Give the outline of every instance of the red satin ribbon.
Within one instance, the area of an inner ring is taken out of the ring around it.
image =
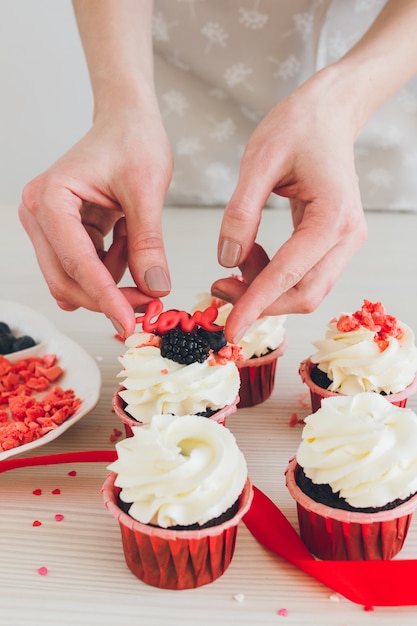
[[[262,491],[254,486],[254,499],[251,507],[242,520],[249,530],[260,543],[290,563],[353,602],[369,607],[378,606],[406,606],[417,605],[417,560],[367,561],[317,561],[306,547],[295,530],[280,510]],[[27,458],[10,459],[0,462],[0,473],[23,467],[70,463],[97,462],[112,463],[117,457],[116,451],[107,450],[95,450],[73,452]]]
[[[113,450],[94,450],[92,451],[82,451],[63,453],[52,455],[38,456],[26,458],[13,458],[8,460],[0,461],[0,473],[23,467],[70,463],[79,462],[112,462],[116,460],[118,454]]]
[[[417,560],[349,561],[319,561],[309,552],[292,526],[276,505],[262,492],[254,486],[254,498],[251,508],[244,517],[243,521],[249,530],[260,543],[280,556],[287,561],[353,602],[369,607],[378,606],[402,606],[417,605]]]

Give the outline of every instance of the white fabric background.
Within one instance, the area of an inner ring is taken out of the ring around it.
[[[362,36],[384,4],[384,0],[156,0],[153,32],[156,61],[157,89],[165,124],[173,145],[175,160],[175,172],[167,200],[172,204],[224,205],[233,191],[237,178],[240,157],[246,142],[257,123],[276,102],[294,89],[317,69],[336,60]],[[355,146],[356,160],[363,203],[366,209],[388,209],[417,210],[417,80],[413,80],[380,109],[363,130]],[[271,194],[269,205],[287,206],[287,201]]]

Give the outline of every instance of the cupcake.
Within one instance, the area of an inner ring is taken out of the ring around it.
[[[269,398],[274,388],[277,362],[279,357],[283,355],[287,344],[284,325],[286,318],[285,314],[280,316],[261,316],[251,325],[237,345],[242,349],[242,358],[236,362],[241,379],[239,408],[253,407]],[[215,306],[218,311],[217,324],[224,326],[227,318],[233,307],[231,303],[215,298],[209,294],[204,294],[197,307]]]
[[[336,396],[324,399],[320,408],[306,418],[300,445],[286,472],[286,484],[297,505],[300,536],[311,552],[321,559],[340,560],[367,560],[390,559],[400,551],[407,535],[413,512],[417,506],[417,415],[410,409],[394,405],[381,395],[369,392],[365,392],[352,396]]]
[[[319,408],[322,398],[337,394],[352,395],[366,391],[386,395],[390,402],[398,406],[406,407],[407,399],[417,390],[417,350],[413,331],[405,323],[398,321],[394,316],[386,314],[384,307],[380,302],[375,303],[365,300],[361,309],[352,314],[343,314],[329,322],[324,340],[313,342],[317,351],[300,364],[299,372],[302,380],[309,386],[313,412]]]
[[[135,333],[125,341],[126,352],[118,358],[123,368],[117,376],[123,380],[113,397],[113,409],[125,425],[126,435],[131,435],[131,428],[149,421],[154,414],[184,415],[191,414],[201,415],[225,424],[226,417],[236,411],[239,398],[240,376],[235,362],[240,356],[240,350],[235,346],[226,344],[223,333],[211,323],[218,313],[215,308],[191,316],[183,311],[168,311],[158,316],[157,322],[150,323],[156,309],[154,304],[143,318],[138,318],[145,332]]]
[[[192,415],[181,416],[155,415],[147,425],[133,428],[133,436],[116,443],[117,460],[108,467],[110,472],[102,488],[105,505],[119,522],[126,565],[138,578],[149,585],[170,589],[189,589],[210,583],[222,575],[229,565],[233,557],[239,521],[249,508],[252,497],[252,489],[244,457],[230,431],[216,422]]]

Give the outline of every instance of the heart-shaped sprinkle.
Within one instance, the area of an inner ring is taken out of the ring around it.
[[[43,566],[37,569],[38,573],[38,574],[42,576],[46,576],[48,574],[48,570],[47,567]]]

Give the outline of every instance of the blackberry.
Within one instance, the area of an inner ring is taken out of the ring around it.
[[[3,355],[8,354],[12,352],[12,346],[14,338],[11,334],[3,333],[4,334],[0,334],[0,354]]]
[[[36,345],[35,340],[31,337],[27,335],[24,335],[20,337],[16,337],[12,332],[8,324],[0,320],[0,354],[4,355],[16,352]]]
[[[221,348],[227,345],[227,342],[225,338],[223,330],[215,331],[209,331],[201,327],[198,327],[197,334],[204,339],[209,343],[210,347],[214,352],[218,352]]]
[[[34,346],[36,343],[32,337],[27,335],[24,335],[13,339],[12,351],[15,352]]]
[[[8,324],[4,322],[0,321],[0,333],[1,335],[6,334],[11,334],[11,330]]]
[[[188,365],[197,362],[202,363],[209,357],[210,345],[205,339],[194,333],[187,332],[174,328],[163,335],[161,341],[161,355],[178,363]]]

